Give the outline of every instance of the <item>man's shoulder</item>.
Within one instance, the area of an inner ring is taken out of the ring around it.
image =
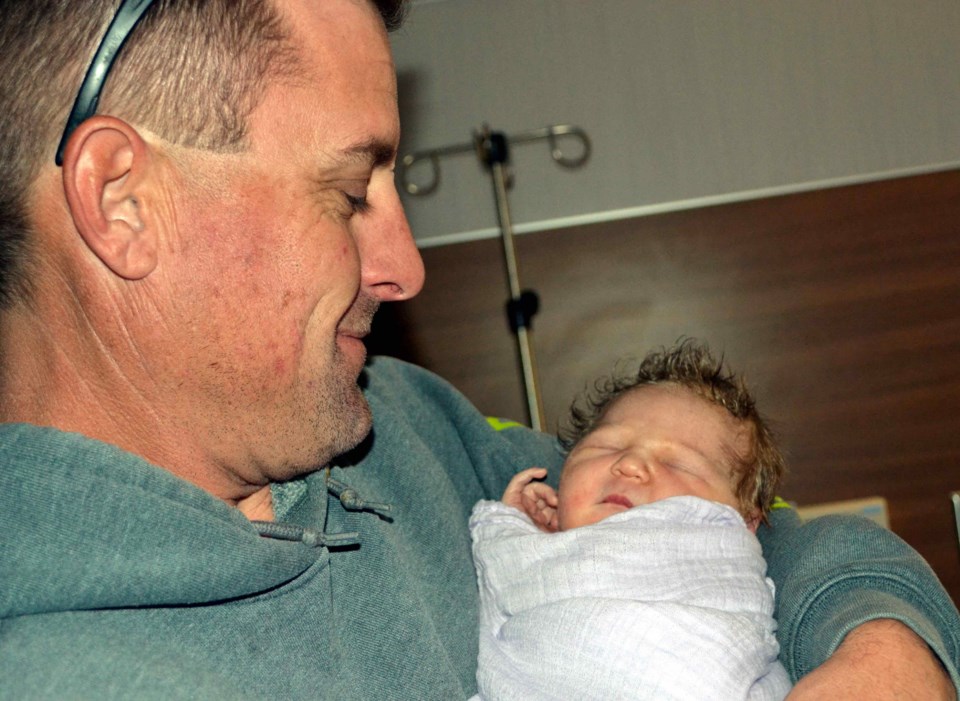
[[[520,469],[536,465],[556,469],[562,461],[562,454],[554,436],[537,432],[517,422],[488,418],[448,381],[429,371],[415,365],[389,357],[375,357],[368,363],[362,382],[374,416],[374,436],[384,444],[393,444],[398,452],[402,445],[411,451],[421,453],[429,451],[445,460],[456,460],[467,456],[475,467],[489,463],[497,463],[497,489],[502,490],[501,480]],[[500,491],[494,491],[491,496],[499,496]]]
[[[422,396],[451,397],[463,402],[469,402],[451,383],[433,372],[412,363],[388,356],[373,356],[368,362],[360,379],[361,386],[366,394],[381,397],[406,397],[412,399]],[[412,389],[416,394],[411,395]]]
[[[94,462],[102,462],[122,459],[126,454],[117,447],[77,434],[50,427],[24,423],[2,423],[0,427],[0,464],[4,464],[5,470],[12,470],[19,465],[30,465],[58,460],[62,458],[74,462],[86,460]]]
[[[375,432],[411,430],[422,436],[431,436],[435,439],[446,433],[458,434],[470,440],[478,440],[489,437],[490,428],[486,419],[470,400],[445,379],[421,367],[394,358],[379,356],[370,360],[360,381],[373,413]]]

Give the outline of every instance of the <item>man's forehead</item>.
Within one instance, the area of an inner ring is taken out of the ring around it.
[[[282,0],[285,6],[283,20],[288,25],[289,41],[296,58],[294,70],[274,74],[268,79],[263,98],[251,114],[250,122],[251,132],[266,135],[261,147],[273,152],[284,144],[296,144],[297,160],[308,159],[330,169],[361,164],[375,167],[393,162],[399,134],[395,72],[383,22],[373,5],[364,0]]]
[[[357,37],[358,32],[371,33],[380,37],[384,46],[389,46],[386,29],[374,4],[369,0],[274,0],[277,9],[293,36],[294,41],[306,50],[308,59],[318,52],[322,54],[329,50],[339,52],[344,44]]]
[[[397,97],[396,75],[388,36],[382,20],[372,3],[367,0],[283,0],[290,7],[282,16],[287,26],[292,51],[295,57],[293,69],[278,76],[279,82],[310,88],[338,87],[350,90],[352,85],[359,89],[369,88],[385,92],[395,104]]]

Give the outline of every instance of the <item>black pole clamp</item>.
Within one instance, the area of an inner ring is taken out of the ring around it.
[[[480,159],[487,168],[492,168],[494,163],[507,164],[509,161],[509,157],[508,142],[506,136],[503,132],[493,132],[485,131],[477,134],[477,148]]]
[[[506,307],[508,321],[512,332],[516,334],[520,328],[532,328],[532,318],[538,312],[539,306],[539,299],[537,293],[531,290],[523,290],[518,298],[507,300]]]

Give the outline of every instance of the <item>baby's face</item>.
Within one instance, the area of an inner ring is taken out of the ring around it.
[[[651,503],[668,497],[688,495],[724,503],[738,509],[738,502],[734,494],[732,472],[735,455],[743,455],[748,449],[749,431],[721,408],[690,391],[674,385],[654,385],[633,389],[614,402],[594,429],[575,446],[567,458],[560,480],[558,513],[560,531],[588,525],[635,506]]]

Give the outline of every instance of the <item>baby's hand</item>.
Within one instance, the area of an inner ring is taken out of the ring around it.
[[[520,472],[513,477],[504,493],[502,501],[506,504],[525,512],[540,529],[546,532],[554,532],[558,531],[557,512],[558,499],[555,490],[545,483],[538,480],[546,476],[547,470],[543,468],[530,468]]]

